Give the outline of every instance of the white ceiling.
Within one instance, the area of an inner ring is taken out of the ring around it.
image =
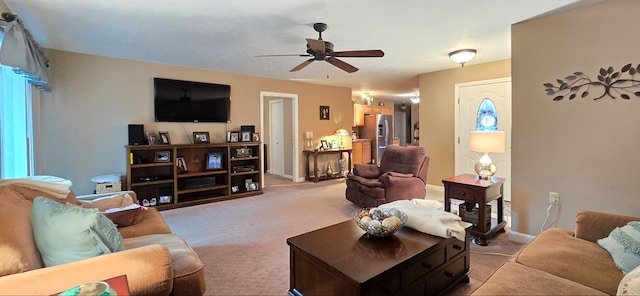
[[[183,0],[4,0],[12,13],[17,14],[42,47],[68,51],[264,77],[302,81],[311,83],[350,87],[356,97],[365,92],[376,98],[403,100],[418,92],[418,74],[461,66],[448,59],[448,52],[462,48],[474,48],[478,50],[477,57],[466,65],[470,65],[510,58],[510,25],[558,9],[581,5],[600,0],[436,0],[352,0],[338,1],[318,0]],[[322,35],[323,39],[334,43],[336,51],[373,49],[382,49],[386,55],[381,58],[341,58],[361,70],[349,74],[325,62],[317,61],[298,72],[288,71],[308,58],[295,56],[259,58],[254,56],[268,54],[303,54],[306,49],[306,39],[319,37],[311,25],[316,22],[327,22],[328,28]]]

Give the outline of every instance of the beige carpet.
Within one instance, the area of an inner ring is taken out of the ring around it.
[[[185,239],[195,250],[205,265],[205,272],[207,287],[207,295],[286,295],[289,288],[289,249],[286,243],[286,238],[350,219],[350,213],[358,207],[344,198],[345,180],[330,180],[318,183],[306,182],[302,183],[278,182],[266,180],[267,185],[263,195],[163,211],[161,213],[174,233]],[[501,234],[487,247],[472,246],[471,266],[474,271],[470,274],[471,282],[467,284],[461,284],[451,291],[451,295],[467,295],[491,274],[498,267],[512,257],[522,246],[508,242],[506,234]]]

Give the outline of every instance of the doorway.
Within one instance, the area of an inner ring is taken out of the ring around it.
[[[266,160],[264,164],[266,168],[262,170],[264,183],[268,182],[264,177],[265,171],[272,174],[294,181],[299,180],[299,161],[298,157],[286,157],[286,155],[298,155],[298,116],[298,95],[295,94],[270,92],[260,91],[260,133],[264,144],[261,148],[262,154]]]
[[[504,200],[511,201],[511,78],[500,78],[459,84],[455,84],[455,96],[457,100],[457,107],[455,111],[456,133],[455,137],[457,142],[455,146],[456,174],[475,173],[474,167],[482,153],[469,151],[469,132],[478,130],[478,116],[488,108],[493,108],[495,116],[495,124],[498,131],[504,131],[506,140],[505,147],[505,153],[500,154],[496,153],[490,155],[497,168],[495,176],[506,179],[503,190]]]

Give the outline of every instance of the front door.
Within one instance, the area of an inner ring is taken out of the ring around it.
[[[474,167],[483,153],[469,151],[469,132],[494,127],[496,131],[505,131],[506,143],[505,153],[491,153],[490,156],[497,169],[495,177],[507,178],[504,187],[504,200],[510,201],[511,188],[511,78],[503,78],[460,84],[456,84],[456,92],[458,101],[456,135],[457,140],[456,151],[456,175],[467,173],[475,174]]]

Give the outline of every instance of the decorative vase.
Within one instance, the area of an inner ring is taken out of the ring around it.
[[[332,164],[330,163],[328,163],[326,171],[327,175],[332,176],[330,175],[334,175],[333,174]]]

